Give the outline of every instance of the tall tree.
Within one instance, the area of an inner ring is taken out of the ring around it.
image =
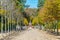
[[[39,16],[41,20],[44,21],[43,24],[44,22],[50,24],[51,21],[53,24],[54,25],[56,22],[57,32],[58,35],[58,28],[57,23],[59,22],[60,18],[60,11],[59,13],[60,9],[60,0],[46,0],[44,6],[40,9],[39,13],[40,15]],[[43,19],[44,20],[42,20],[42,19]],[[55,26],[53,26],[53,27],[54,27]]]
[[[38,8],[39,8],[43,6],[45,1],[46,0],[38,0],[38,6],[37,4]]]

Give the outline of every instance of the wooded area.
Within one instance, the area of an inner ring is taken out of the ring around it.
[[[28,26],[30,21],[34,27],[35,26],[39,24],[41,27],[43,24],[44,30],[48,30],[52,32],[53,30],[53,32],[57,32],[57,34],[59,34],[60,26],[60,0],[38,0],[38,4],[36,9],[32,8],[29,8],[29,5],[25,5],[25,4],[27,0],[0,0],[0,32],[6,31],[4,32],[8,31],[17,29],[16,28],[16,25],[24,26]],[[30,12],[30,10],[31,10],[31,11]]]

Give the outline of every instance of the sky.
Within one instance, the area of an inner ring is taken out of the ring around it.
[[[30,5],[29,9],[30,8],[37,8],[38,0],[27,0],[26,5]]]

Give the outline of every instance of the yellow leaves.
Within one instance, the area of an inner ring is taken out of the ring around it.
[[[52,2],[58,3],[59,5],[60,1],[60,0],[55,0]]]
[[[30,16],[30,20],[34,19],[33,18],[33,16]]]
[[[34,24],[38,24],[38,17],[34,17],[32,21],[33,26]]]
[[[45,4],[44,5],[39,11],[38,14],[39,12],[38,17],[40,18],[38,18],[40,23],[45,23],[46,27],[51,28],[52,28],[52,26],[55,22],[60,20],[60,0],[46,0]],[[60,27],[60,22],[57,23],[58,27],[59,29]],[[53,24],[52,25],[52,23],[53,23]]]
[[[17,23],[15,20],[8,18],[8,23],[12,23],[13,24]]]
[[[48,16],[47,13],[47,9],[44,7],[40,9],[38,17],[39,17],[39,22],[43,23]]]
[[[58,5],[58,9],[60,12],[60,2]]]
[[[24,20],[25,21],[23,21],[25,25],[28,25],[28,21],[25,17]]]
[[[0,9],[0,14],[3,15],[5,15],[3,14],[7,12],[6,11],[2,9]]]
[[[15,24],[17,22],[14,20],[12,20],[12,24]]]
[[[52,2],[58,6],[58,9],[60,9],[60,0],[55,0]]]
[[[53,3],[57,5],[60,10],[60,0],[54,0]]]
[[[10,19],[7,21],[10,23],[12,23],[12,20]]]
[[[59,30],[60,28],[60,22],[59,20],[58,25],[57,23]]]
[[[53,0],[46,0],[46,1],[43,7],[40,9],[38,17],[40,17],[40,22],[44,23],[43,22],[51,21],[55,20],[53,16],[52,15],[52,10],[50,9],[54,8],[53,5]]]

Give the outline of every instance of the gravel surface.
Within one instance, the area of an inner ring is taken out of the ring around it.
[[[17,36],[12,37],[10,40],[59,40],[57,39],[51,35],[48,34],[43,31],[38,31],[40,30],[36,29],[29,28],[29,29],[23,32],[18,34],[17,32]]]

